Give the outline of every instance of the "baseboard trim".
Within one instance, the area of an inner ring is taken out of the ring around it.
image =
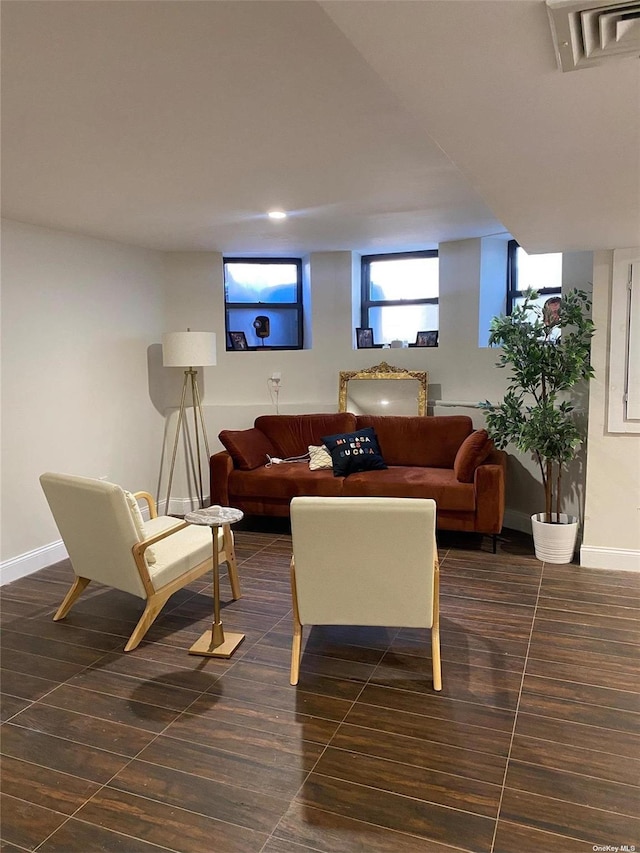
[[[580,550],[580,565],[586,568],[594,568],[625,571],[640,572],[640,551],[627,549],[609,548],[594,546],[587,546],[583,545]]]
[[[68,554],[61,539],[54,542],[0,563],[0,587],[29,575],[67,558]]]
[[[198,496],[183,498],[177,498],[171,497],[169,502],[170,508],[169,513],[163,508],[167,500],[159,502],[158,507],[159,514],[163,514],[183,516],[190,512],[200,508],[200,502]],[[209,505],[210,499],[205,494],[204,501],[205,507]]]

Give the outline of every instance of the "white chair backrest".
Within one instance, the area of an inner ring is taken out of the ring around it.
[[[118,485],[98,480],[63,474],[45,473],[40,478],[41,485],[70,558],[76,575],[98,581],[145,599],[146,593],[132,553],[132,547],[140,540],[122,488]]]
[[[431,627],[433,620],[434,576],[437,553],[435,536],[436,504],[431,499],[295,497],[291,503],[291,527],[299,616],[302,624],[331,625],[373,625],[415,627]]]

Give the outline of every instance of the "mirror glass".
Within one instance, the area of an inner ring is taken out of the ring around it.
[[[387,415],[426,415],[428,374],[423,371],[410,371],[383,363],[361,371],[341,371],[340,376],[339,411],[347,411],[356,414]]]

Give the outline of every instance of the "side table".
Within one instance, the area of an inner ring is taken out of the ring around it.
[[[212,533],[213,567],[213,589],[214,617],[211,629],[206,631],[189,650],[189,654],[194,654],[215,657],[230,658],[236,649],[245,638],[245,634],[224,632],[220,614],[219,568],[218,545],[218,528],[227,526],[242,519],[244,514],[241,510],[229,507],[212,506],[212,507],[196,510],[185,515],[185,521],[191,524],[210,526]]]

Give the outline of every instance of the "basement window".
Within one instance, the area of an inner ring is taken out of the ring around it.
[[[390,344],[394,339],[415,344],[418,332],[430,331],[437,333],[439,326],[439,265],[437,249],[413,252],[369,255],[361,256],[361,324],[363,328],[372,328],[375,345]]]
[[[539,295],[534,304],[544,305],[547,300],[553,297],[561,297],[562,275],[562,253],[527,254],[514,239],[508,242],[507,285],[507,315],[511,314],[515,306],[523,304],[525,297],[524,292],[530,288],[536,291]]]
[[[224,258],[225,319],[227,352],[239,347],[232,345],[230,333],[243,333],[248,346],[239,348],[253,350],[266,349],[276,350],[303,349],[302,261],[296,258]]]

